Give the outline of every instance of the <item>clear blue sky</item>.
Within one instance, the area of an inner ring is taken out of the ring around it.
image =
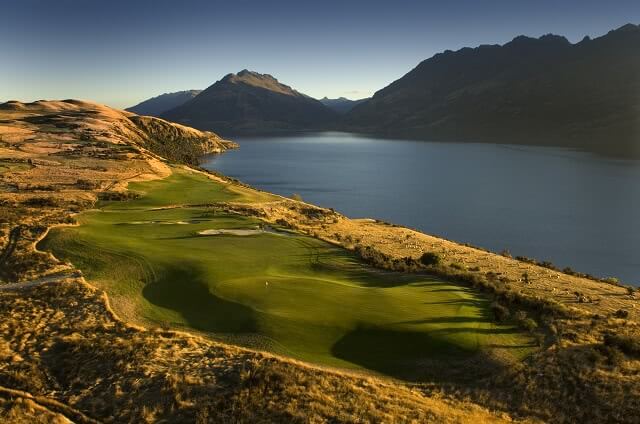
[[[520,34],[538,36],[548,33],[564,35],[574,42],[586,35],[598,36],[626,23],[640,23],[640,0],[540,0],[536,1],[510,0],[389,1],[367,0],[216,1],[194,0],[103,1],[91,0],[2,0],[0,7],[0,100],[16,99],[26,101],[39,99],[72,98],[90,99],[118,107],[125,107],[161,93],[208,86],[225,75],[245,68],[272,75],[302,92],[315,97],[366,97],[406,73],[421,61],[442,50],[505,42]]]

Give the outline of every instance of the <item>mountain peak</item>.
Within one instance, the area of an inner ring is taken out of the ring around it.
[[[280,82],[271,75],[244,69],[236,73],[228,74],[213,84],[189,102],[166,112],[162,117],[197,128],[214,129],[225,134],[242,133],[256,133],[282,130],[315,129],[323,129],[328,121],[335,119],[336,115],[319,101],[303,94]]]
[[[546,34],[538,38],[521,35],[516,37],[510,42],[504,45],[507,46],[525,46],[538,45],[542,43],[549,45],[567,46],[571,45],[570,41],[566,37],[553,34]]]
[[[269,74],[263,74],[245,69],[244,69],[236,74],[231,73],[225,76],[221,81],[222,83],[235,84],[242,84],[275,92],[282,94],[293,96],[301,96],[303,95],[290,87],[279,82],[276,78]]]
[[[628,23],[612,31],[613,32],[617,33],[634,32],[640,31],[640,25],[636,25],[634,24]]]

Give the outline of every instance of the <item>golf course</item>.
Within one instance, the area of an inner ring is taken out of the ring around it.
[[[129,184],[129,190],[140,194],[139,198],[126,201],[99,202],[94,209],[77,215],[78,226],[53,228],[37,247],[81,269],[89,282],[106,291],[118,313],[126,319],[205,333],[215,338],[325,366],[362,370],[408,379],[419,377],[415,370],[430,361],[457,361],[499,347],[515,358],[522,358],[533,350],[530,337],[513,326],[494,323],[489,308],[489,301],[471,289],[422,274],[396,273],[374,269],[360,261],[352,252],[311,237],[266,225],[258,219],[224,211],[215,202],[262,202],[274,200],[274,196],[237,185],[219,182],[199,173],[174,167],[172,175],[162,180]]]

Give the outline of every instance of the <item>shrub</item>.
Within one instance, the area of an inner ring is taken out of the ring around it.
[[[503,322],[507,320],[508,319],[510,314],[508,309],[502,305],[494,301],[491,305],[491,310],[494,316],[495,321],[499,322]]]
[[[91,190],[96,189],[100,185],[98,182],[90,180],[84,179],[78,179],[76,183],[76,186],[81,189],[86,190]]]
[[[619,318],[625,319],[628,318],[629,314],[629,311],[623,309],[619,309],[614,313],[614,317]]]
[[[525,320],[520,321],[520,325],[525,329],[529,331],[533,331],[534,330],[538,327],[537,322],[530,318],[523,319]]]
[[[108,191],[98,193],[98,199],[104,201],[125,201],[135,199],[141,196],[137,193],[129,191],[124,192]]]
[[[291,196],[291,200],[292,198],[293,200],[302,202],[303,200],[301,196],[302,195],[300,195],[296,193],[295,193]]]
[[[640,341],[636,338],[629,336],[608,333],[604,335],[603,342],[605,346],[614,347],[618,348],[619,350],[628,355],[640,355]]]
[[[602,281],[610,284],[617,285],[619,284],[619,280],[617,278],[613,277],[609,277],[602,280]]]
[[[518,311],[515,315],[516,320],[521,327],[529,331],[531,331],[535,330],[538,326],[535,320],[532,319],[528,317],[526,312],[524,311]]]
[[[31,207],[59,207],[59,202],[57,198],[51,197],[35,197],[24,200],[22,203],[23,205]]]
[[[437,253],[431,252],[424,252],[420,258],[420,263],[421,263],[425,266],[435,266],[441,263],[441,257]]]

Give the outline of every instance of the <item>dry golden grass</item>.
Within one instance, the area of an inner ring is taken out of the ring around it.
[[[573,313],[556,316],[536,312],[543,349],[528,360],[508,366],[488,379],[462,385],[428,383],[408,387],[402,383],[316,368],[286,359],[220,344],[200,336],[131,326],[119,320],[111,310],[105,295],[73,273],[73,267],[34,249],[34,244],[50,226],[73,223],[70,214],[91,206],[101,191],[123,191],[128,181],[166,177],[171,172],[165,160],[147,146],[156,148],[164,133],[172,140],[183,131],[190,142],[205,142],[210,148],[230,146],[212,135],[150,119],[134,123],[129,114],[83,101],[11,103],[0,106],[0,158],[25,165],[18,171],[0,173],[0,253],[11,245],[11,230],[22,228],[7,261],[2,264],[3,278],[23,282],[22,286],[0,286],[0,386],[27,394],[0,395],[0,418],[16,422],[72,418],[76,423],[93,418],[108,422],[401,422],[509,422],[515,417],[553,422],[637,422],[640,411],[640,362],[634,347],[640,337],[636,301],[624,288],[569,275],[373,220],[351,220],[325,209],[255,191],[255,198],[263,202],[251,205],[220,205],[273,222],[284,221],[301,231],[348,248],[371,246],[391,258],[419,257],[424,251],[440,253],[446,265],[454,263],[466,273],[482,276],[490,271],[502,279],[500,290],[519,308],[528,308],[517,299],[530,298],[540,303],[563,304]],[[211,176],[243,191],[251,189],[219,176]],[[629,311],[626,317],[615,316],[619,310]],[[526,271],[530,282],[521,281]]]
[[[40,396],[46,396],[69,405],[91,417],[114,422],[151,422],[161,417],[172,422],[341,422],[509,422],[508,417],[496,415],[470,402],[457,402],[437,397],[426,397],[420,392],[394,383],[322,370],[269,355],[219,344],[198,336],[160,330],[148,330],[127,325],[117,320],[109,309],[103,294],[76,277],[28,288],[0,291],[0,334],[5,342],[0,348],[0,384]]]
[[[8,399],[0,397],[0,422],[16,424],[67,424],[72,422],[63,415],[52,411],[27,398],[19,397],[11,398],[10,396]]]

